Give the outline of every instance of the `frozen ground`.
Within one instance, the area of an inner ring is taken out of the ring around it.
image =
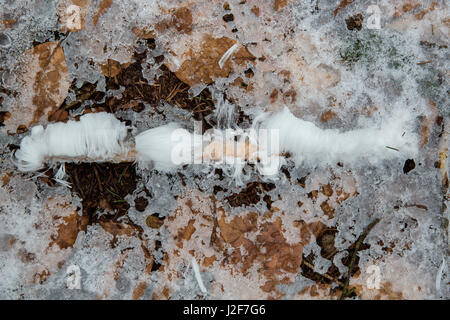
[[[448,34],[450,19],[447,1],[283,0],[177,1],[101,0],[19,1],[0,0],[0,299],[340,299],[449,299],[448,195],[449,65]],[[377,128],[401,115],[409,124],[411,139],[415,139],[418,152],[412,155],[391,146],[383,152],[358,161],[329,162],[330,156],[300,163],[289,157],[276,179],[267,180],[251,166],[245,166],[246,177],[238,185],[226,169],[192,165],[168,174],[129,165],[66,165],[70,188],[54,182],[54,167],[27,174],[17,171],[10,157],[33,125],[78,118],[82,113],[107,111],[134,127],[132,134],[173,121],[191,130],[195,119],[208,128],[247,128],[259,111],[279,112],[286,105],[294,115],[323,128],[343,131],[373,127]],[[197,262],[204,289],[193,271]],[[233,51],[227,60],[220,59],[234,45]]]

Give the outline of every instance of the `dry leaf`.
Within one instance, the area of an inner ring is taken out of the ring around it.
[[[146,219],[146,225],[151,228],[158,229],[164,224],[164,220],[158,218],[158,217],[151,215],[149,215]]]
[[[336,113],[331,110],[329,110],[321,114],[321,121],[323,122],[327,122],[333,118],[336,117]]]
[[[108,59],[106,63],[100,65],[101,70],[103,75],[107,77],[114,77],[118,75],[123,70],[121,69],[125,69],[132,64],[128,62],[126,63],[121,63],[113,59]]]
[[[132,299],[135,300],[139,300],[143,296],[145,291],[147,287],[147,283],[145,282],[140,282],[135,288],[133,291],[132,295]]]
[[[57,236],[52,239],[50,246],[54,243],[58,245],[62,249],[71,248],[75,242],[80,231],[86,231],[87,226],[88,222],[88,217],[85,217],[78,215],[78,212],[74,212],[74,213],[68,216],[62,218],[62,222],[58,227]]]
[[[18,21],[15,19],[3,19],[5,20],[1,20],[1,24],[6,28],[12,28],[15,24]]]
[[[93,20],[93,25],[96,26],[101,15],[103,15],[112,4],[112,0],[103,0],[100,4],[97,13],[94,15]]]
[[[155,29],[159,32],[163,32],[167,29],[172,28],[179,32],[183,33],[190,34],[192,30],[192,14],[189,8],[185,7],[170,10],[171,18],[162,21],[156,24]]]
[[[15,101],[11,105],[9,118],[5,120],[5,126],[8,131],[16,131],[20,125],[29,127],[37,123],[45,124],[48,120],[48,116],[52,115],[59,107],[63,102],[68,93],[70,84],[68,71],[63,50],[58,42],[48,42],[39,45],[25,52],[23,56],[23,61],[18,73],[18,79],[22,83]]]
[[[99,223],[102,228],[107,232],[113,235],[114,236],[131,236],[135,234],[136,233],[136,229],[132,226],[128,224],[123,223],[119,223],[111,221],[100,221]]]
[[[275,10],[278,11],[283,8],[288,5],[289,0],[275,0],[274,5]]]
[[[11,172],[4,172],[4,173],[1,178],[2,183],[1,186],[3,187],[7,185],[11,179],[11,178],[13,175],[13,173]]]
[[[154,30],[149,27],[140,28],[134,27],[133,26],[132,31],[137,37],[138,37],[142,39],[155,39],[156,36]]]
[[[194,52],[192,48],[190,54],[191,58],[186,59],[180,67],[176,70],[172,70],[180,80],[184,82],[190,86],[194,86],[201,83],[208,84],[212,83],[215,78],[227,77],[233,70],[233,61],[238,65],[244,65],[247,61],[255,59],[254,57],[245,47],[241,47],[235,51],[227,61],[225,61],[221,69],[218,63],[227,50],[235,44],[237,41],[226,37],[217,38],[207,35],[204,39],[199,52]],[[173,68],[172,66],[168,65],[169,69]]]
[[[50,115],[49,114],[48,120],[52,122],[67,122],[69,118],[69,115],[67,111],[65,110],[58,109],[58,110]]]
[[[224,212],[218,220],[218,225],[220,228],[220,239],[234,248],[234,250],[228,249],[229,261],[232,265],[241,265],[241,271],[244,275],[256,262],[262,264],[261,273],[265,276],[266,280],[265,284],[261,287],[263,291],[279,295],[275,285],[282,283],[290,283],[297,272],[302,260],[302,252],[304,243],[289,244],[283,234],[282,227],[282,216],[277,218],[273,221],[264,221],[271,218],[271,214],[262,217],[254,212],[248,213],[245,217],[236,216],[228,223],[224,222],[226,214]],[[256,232],[256,241],[249,240],[250,234]],[[244,249],[245,254],[242,254],[241,248]],[[223,244],[220,247],[226,248]]]

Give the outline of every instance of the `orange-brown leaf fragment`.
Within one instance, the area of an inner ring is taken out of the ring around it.
[[[417,3],[413,4],[411,3],[405,3],[402,7],[402,11],[405,12],[405,13],[410,11],[416,8],[421,4]]]
[[[275,0],[274,4],[274,8],[277,12],[278,11],[286,6],[287,6],[289,0]]]
[[[251,11],[254,15],[258,16],[260,15],[260,11],[259,7],[255,6],[254,5],[251,9]]]
[[[339,11],[344,8],[348,5],[354,2],[354,0],[342,0],[339,5],[335,10],[334,12],[334,16],[336,16]]]
[[[283,101],[288,104],[291,104],[296,102],[297,91],[296,93],[295,89],[291,88],[283,94]]]
[[[195,220],[193,219],[191,219],[185,227],[179,229],[178,236],[179,239],[181,240],[181,239],[189,241],[192,235],[195,231],[196,230],[194,226]]]
[[[328,201],[323,201],[320,206],[325,215],[327,215],[331,220],[334,216],[335,208],[330,205]]]
[[[119,62],[113,59],[108,59],[106,63],[100,65],[101,70],[103,75],[109,77],[114,77],[118,75],[121,71],[130,65],[130,63],[126,63],[122,64]]]
[[[52,237],[52,241],[50,245],[54,243],[58,245],[62,249],[71,248],[75,242],[80,231],[86,231],[88,223],[88,217],[79,216],[77,212],[75,212],[68,216],[62,218],[62,223],[58,226],[57,237]]]
[[[145,291],[147,287],[147,283],[145,282],[140,282],[135,288],[133,291],[132,295],[132,299],[135,300],[139,300],[143,296]]]
[[[172,12],[173,18],[173,23],[176,30],[182,32],[186,33],[190,33],[192,30],[192,14],[189,8],[183,7]]]
[[[272,103],[276,102],[276,101],[278,97],[278,91],[277,89],[273,89],[272,93],[270,95],[270,103]]]
[[[49,115],[48,120],[51,122],[67,122],[69,117],[68,111],[59,109],[53,113]]]
[[[212,265],[214,262],[215,260],[216,262],[216,258],[214,255],[210,257],[205,257],[202,264],[204,267],[208,267]]]
[[[227,50],[235,44],[237,41],[226,37],[217,38],[207,35],[204,39],[198,52],[190,52],[191,58],[186,59],[182,64],[175,72],[176,76],[182,81],[190,86],[194,86],[201,83],[207,84],[211,84],[215,78],[227,77],[233,70],[233,61],[238,65],[242,65],[249,61],[254,59],[254,56],[246,49],[248,48],[242,46],[233,53],[230,58],[225,61],[221,69],[218,63]]]
[[[102,228],[107,232],[113,235],[114,236],[131,236],[135,233],[136,229],[132,226],[124,223],[119,223],[111,221],[100,221],[99,223]]]
[[[103,15],[112,4],[112,0],[103,0],[100,4],[97,13],[94,15],[93,20],[93,25],[96,26],[101,15]]]
[[[17,78],[22,84],[15,99],[11,105],[9,112],[10,116],[5,122],[5,126],[8,131],[15,131],[21,125],[29,127],[39,122],[45,124],[48,120],[48,116],[52,115],[59,107],[63,102],[67,95],[70,86],[68,70],[66,65],[64,52],[59,42],[48,42],[39,45],[25,52],[23,56],[23,63],[19,68]]]
[[[230,223],[226,223],[224,214],[218,220],[218,225],[220,228],[220,232],[222,237],[224,241],[234,246],[239,246],[242,238],[246,232],[256,231],[257,225],[257,214],[253,212],[244,217],[235,216]]]
[[[39,282],[37,283],[41,284],[50,276],[50,272],[46,269],[45,268],[42,272],[38,273],[35,274],[33,278],[33,283]]]
[[[299,220],[295,221],[294,222],[294,226],[299,229],[302,244],[307,245],[310,241],[312,234],[316,238],[318,238],[319,234],[321,234],[323,230],[324,230],[328,227],[319,221],[317,222],[307,223],[303,220],[297,221]]]
[[[156,229],[158,229],[163,225],[164,221],[153,215],[149,215],[146,219],[146,225],[151,228]]]
[[[1,20],[1,24],[6,28],[12,28],[15,24],[18,21],[15,19],[3,19],[5,20]]]
[[[171,18],[163,20],[155,25],[155,29],[159,32],[163,32],[167,29],[172,28],[179,32],[183,33],[190,34],[192,30],[192,14],[189,8],[185,7],[170,10]]]
[[[321,192],[325,195],[329,197],[332,196],[333,192],[333,190],[330,184],[325,185],[321,186]]]
[[[301,243],[292,245],[288,244],[281,230],[282,222],[280,218],[276,218],[275,222],[269,222],[262,225],[260,233],[257,237],[257,242],[262,246],[266,248],[266,256],[265,263],[266,271],[272,271],[277,273],[282,270],[293,273],[296,273],[302,261],[302,253],[303,247]]]
[[[331,110],[329,110],[321,114],[321,121],[323,122],[327,122],[336,116],[336,113]]]
[[[13,173],[11,172],[5,172],[1,179],[2,183],[2,187],[6,186],[9,182],[11,178],[13,175]]]
[[[154,30],[149,27],[140,28],[134,27],[133,26],[132,31],[137,37],[138,37],[142,39],[155,39],[156,36]]]
[[[12,115],[7,111],[0,111],[0,124],[4,124],[2,123],[4,122]]]

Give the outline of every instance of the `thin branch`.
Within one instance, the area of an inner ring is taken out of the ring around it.
[[[342,292],[342,293],[339,300],[342,300],[352,292],[353,290],[348,291],[348,287],[349,283],[351,277],[354,264],[355,264],[357,252],[358,252],[361,244],[362,244],[369,233],[373,228],[380,220],[381,219],[377,218],[367,226],[361,235],[360,235],[355,244],[355,247],[353,252],[348,270],[347,278],[346,278]]]

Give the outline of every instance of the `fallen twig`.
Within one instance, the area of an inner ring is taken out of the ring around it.
[[[351,277],[354,264],[356,260],[356,256],[360,246],[363,242],[371,230],[380,220],[381,219],[377,218],[367,226],[363,232],[356,241],[354,250],[351,259],[346,280],[345,281],[341,296],[340,296],[339,300],[343,300],[344,298],[352,293],[353,289],[353,287],[349,292],[348,289],[349,282]]]

